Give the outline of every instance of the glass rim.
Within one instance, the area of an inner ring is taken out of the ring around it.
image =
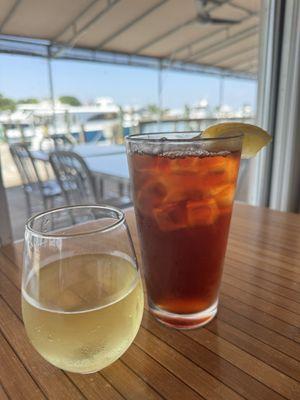
[[[236,133],[233,133],[227,136],[223,136],[214,138],[202,138],[200,137],[196,139],[192,138],[168,138],[168,135],[187,134],[200,134],[204,131],[195,131],[188,130],[184,131],[180,131],[158,132],[145,133],[133,134],[129,135],[125,138],[126,142],[134,141],[139,142],[146,141],[152,143],[195,143],[199,142],[220,141],[241,138],[244,136],[244,132],[240,131]],[[158,138],[151,137],[150,136],[160,135],[162,136]]]
[[[37,237],[53,239],[69,239],[75,237],[83,237],[97,233],[105,233],[110,231],[116,228],[125,222],[125,216],[124,212],[120,209],[116,207],[104,204],[100,205],[79,205],[63,206],[43,211],[30,217],[25,224],[25,232],[29,231],[33,235]],[[68,233],[63,234],[58,231],[56,233],[42,232],[32,227],[32,225],[35,220],[43,216],[54,214],[58,212],[71,210],[75,210],[78,209],[94,209],[108,211],[113,211],[117,217],[115,222],[109,223],[106,226],[89,230],[85,232],[74,233],[66,234]]]

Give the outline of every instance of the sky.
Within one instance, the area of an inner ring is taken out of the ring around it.
[[[158,103],[158,73],[154,70],[143,68],[75,61],[52,60],[54,88],[55,97],[66,95],[73,95],[83,102],[92,101],[96,98],[105,96],[112,97],[118,105],[138,105],[142,106],[152,103]],[[0,54],[0,94],[16,99],[32,97],[36,97],[40,99],[49,97],[49,93],[47,69],[47,60],[33,57]],[[210,76],[205,74],[199,74],[168,71],[164,71],[162,79],[163,83],[163,92],[162,97],[163,107],[172,108],[182,108],[186,104],[192,105],[203,98],[207,99],[211,108],[219,105],[221,81],[219,77]],[[245,104],[251,105],[255,110],[256,102],[256,82],[251,80],[245,80],[229,78],[225,78],[224,85],[223,103],[236,109]]]

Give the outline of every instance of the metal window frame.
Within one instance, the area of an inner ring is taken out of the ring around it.
[[[300,147],[300,115],[299,111],[300,107],[300,32],[299,28],[300,24],[300,4],[299,0],[289,0],[285,5],[284,25],[281,57],[278,104],[276,116],[276,128],[275,135],[273,165],[270,195],[270,207],[282,211],[300,212],[300,159],[299,155]]]
[[[24,55],[36,57],[61,59],[65,60],[84,61],[94,62],[106,64],[134,66],[148,68],[157,70],[161,67],[163,69],[193,73],[203,73],[214,76],[230,76],[239,79],[255,79],[255,74],[244,72],[233,72],[228,68],[203,65],[195,63],[188,63],[178,60],[173,61],[166,58],[158,58],[150,56],[140,55],[136,55],[128,53],[101,51],[85,48],[81,48],[77,47],[65,49],[65,51],[57,57],[54,56],[60,50],[60,46],[44,40],[35,40],[31,38],[26,38],[0,34],[0,53],[14,54],[19,55]]]
[[[250,161],[249,180],[247,202],[253,205],[262,206],[269,206],[272,174],[273,152],[274,137],[276,130],[276,117],[279,92],[280,60],[282,56],[281,52],[284,17],[284,12],[285,0],[279,0],[275,2],[272,0],[266,0],[262,3],[259,55],[257,101],[257,112],[256,123],[273,135],[273,143],[269,146],[261,151],[255,158]]]

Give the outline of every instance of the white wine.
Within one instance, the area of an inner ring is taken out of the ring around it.
[[[143,291],[139,273],[129,258],[124,255],[98,254],[78,255],[58,260],[47,264],[30,275],[22,290],[22,310],[25,327],[28,335],[35,349],[50,363],[64,370],[82,373],[89,373],[97,371],[107,366],[120,357],[130,345],[134,339],[140,326],[143,310]]]

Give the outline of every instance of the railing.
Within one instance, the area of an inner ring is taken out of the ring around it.
[[[147,119],[141,120],[136,130],[140,133],[167,132],[173,131],[174,132],[189,130],[190,131],[200,131],[211,125],[221,122],[233,122],[254,123],[254,117],[250,116],[248,117],[239,117],[221,118],[213,117],[184,119],[186,118],[173,118],[163,117],[159,120]]]

